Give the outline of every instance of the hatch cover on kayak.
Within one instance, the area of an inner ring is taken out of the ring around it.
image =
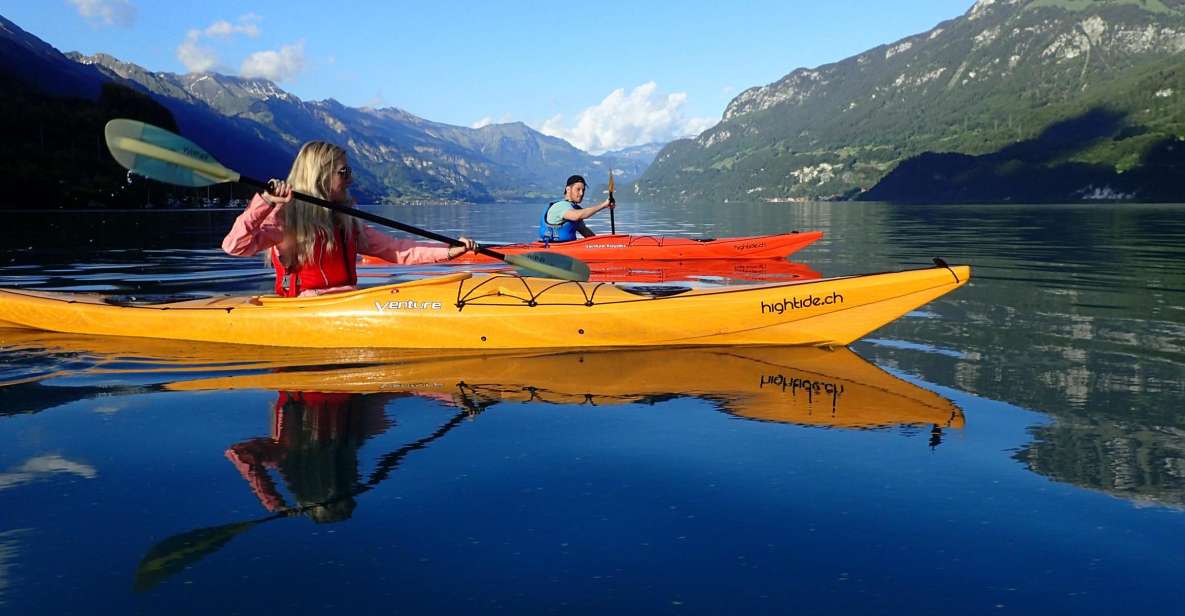
[[[619,286],[623,290],[638,295],[653,297],[666,297],[680,294],[691,290],[692,287],[678,286],[640,285],[632,285],[630,286]]]

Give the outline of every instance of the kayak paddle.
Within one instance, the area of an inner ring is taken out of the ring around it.
[[[135,174],[162,182],[182,186],[199,187],[228,182],[240,182],[268,191],[268,183],[242,175],[222,165],[213,157],[191,141],[174,133],[150,124],[128,119],[115,119],[108,122],[105,129],[106,142],[111,153],[118,163]],[[528,253],[517,255],[507,255],[479,246],[476,251],[515,266],[527,274],[572,281],[588,281],[589,267],[578,259],[555,253]],[[381,225],[393,228],[455,246],[464,245],[459,240],[360,210],[294,191],[293,198]]]
[[[613,195],[614,189],[614,178],[612,170],[610,170],[609,177],[609,182],[608,186],[610,207],[611,229],[611,234],[616,235],[615,226],[615,218],[614,214],[615,210],[615,200]]]

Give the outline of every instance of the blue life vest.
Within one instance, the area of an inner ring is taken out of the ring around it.
[[[578,239],[577,231],[582,221],[572,221],[564,219],[558,224],[552,224],[547,220],[547,216],[552,207],[558,204],[566,204],[572,209],[578,210],[582,208],[565,200],[550,203],[544,210],[540,219],[539,232],[540,241],[547,242],[566,242]]]

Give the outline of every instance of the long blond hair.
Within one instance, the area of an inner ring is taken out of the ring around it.
[[[356,220],[347,215],[295,199],[283,209],[285,231],[294,239],[294,257],[297,264],[307,263],[313,260],[315,243],[318,237],[324,237],[327,251],[332,250],[339,239],[334,231],[335,225],[341,227],[348,236],[356,233]],[[294,191],[329,200],[331,178],[338,171],[337,166],[339,159],[345,159],[347,151],[336,145],[322,141],[309,141],[302,146],[294,161],[287,180]],[[344,205],[349,205],[352,200],[347,193]]]

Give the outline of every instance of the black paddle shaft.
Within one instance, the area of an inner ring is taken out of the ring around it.
[[[616,235],[615,224],[615,200],[613,196],[613,192],[610,190],[609,197],[610,207],[611,229],[611,234]]]
[[[452,246],[464,246],[460,240],[439,234],[364,211],[334,203],[329,201],[294,191],[293,198],[375,223],[439,241]],[[244,176],[240,176],[238,181],[271,192],[271,183]],[[479,245],[476,251],[496,259],[505,261],[506,257],[502,254]]]

